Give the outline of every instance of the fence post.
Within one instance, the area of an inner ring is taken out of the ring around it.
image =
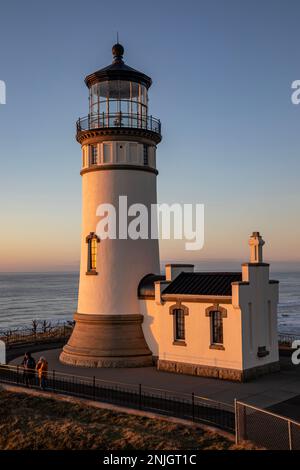
[[[289,444],[289,450],[293,450],[292,439],[291,423],[290,419],[289,421],[288,419],[288,428]]]
[[[95,388],[96,384],[95,379],[96,381],[95,376],[93,376],[93,398],[95,401],[95,397],[96,393],[94,392],[96,392]]]
[[[139,407],[140,411],[142,407],[142,386],[143,385],[139,384]]]
[[[238,425],[238,405],[236,397],[234,400],[234,404],[235,426],[235,440],[236,446],[239,442],[239,439],[238,434],[239,430]]]
[[[195,403],[194,396],[194,392],[192,392],[192,420],[194,423],[195,419]]]

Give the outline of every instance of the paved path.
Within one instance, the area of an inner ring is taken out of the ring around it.
[[[269,407],[269,409],[275,413],[292,419],[298,422],[300,422],[300,394],[289,399],[276,404]]]
[[[100,379],[131,384],[140,384],[151,387],[187,393],[193,392],[197,395],[232,404],[235,398],[263,408],[270,407],[276,404],[283,402],[299,395],[300,393],[300,366],[292,366],[289,358],[282,358],[282,368],[280,372],[270,374],[247,383],[238,383],[209,378],[198,377],[157,371],[155,367],[139,368],[127,368],[123,369],[113,368],[89,368],[69,366],[64,365],[59,362],[59,356],[60,350],[56,349],[32,354],[37,360],[41,354],[45,356],[49,363],[49,369],[53,369],[57,371],[79,376],[94,376]],[[18,358],[12,361],[13,364],[20,364],[22,358]]]

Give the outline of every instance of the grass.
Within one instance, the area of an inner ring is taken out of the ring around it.
[[[156,419],[97,408],[83,404],[68,402],[62,400],[5,391],[1,390],[0,395],[0,450],[91,450],[95,449],[118,450],[142,449],[147,450],[218,450],[239,449],[243,448],[252,449],[253,446],[238,447],[231,441],[225,437],[213,432],[205,431],[194,426],[179,424],[160,419]]]

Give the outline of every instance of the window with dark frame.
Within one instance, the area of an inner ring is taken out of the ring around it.
[[[143,147],[143,162],[145,166],[148,166],[149,164],[149,159],[148,154],[149,146],[146,144],[144,144]]]
[[[215,344],[223,344],[223,319],[222,312],[216,310],[211,312],[211,317],[212,337],[212,343]]]
[[[97,158],[98,154],[97,147],[96,145],[92,145],[91,148],[91,165],[96,165],[97,163]]]
[[[86,239],[88,246],[87,268],[87,274],[97,274],[97,245],[100,241],[96,234],[92,233],[90,233],[90,234]]]
[[[91,270],[97,271],[96,270],[96,266],[97,254],[97,241],[94,237],[91,241]]]
[[[174,310],[174,323],[175,321],[174,330],[174,336],[175,336],[174,340],[177,341],[184,341],[185,339],[185,317],[184,310],[179,308]]]

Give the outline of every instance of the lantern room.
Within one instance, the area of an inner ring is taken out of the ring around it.
[[[148,90],[152,82],[150,77],[126,65],[123,60],[124,49],[121,44],[117,43],[112,47],[113,59],[112,64],[86,77],[85,82],[89,90],[89,115],[85,118],[80,119],[77,124],[78,130],[94,129],[106,127],[122,127],[143,129],[152,131],[160,134],[160,121],[148,115]]]

